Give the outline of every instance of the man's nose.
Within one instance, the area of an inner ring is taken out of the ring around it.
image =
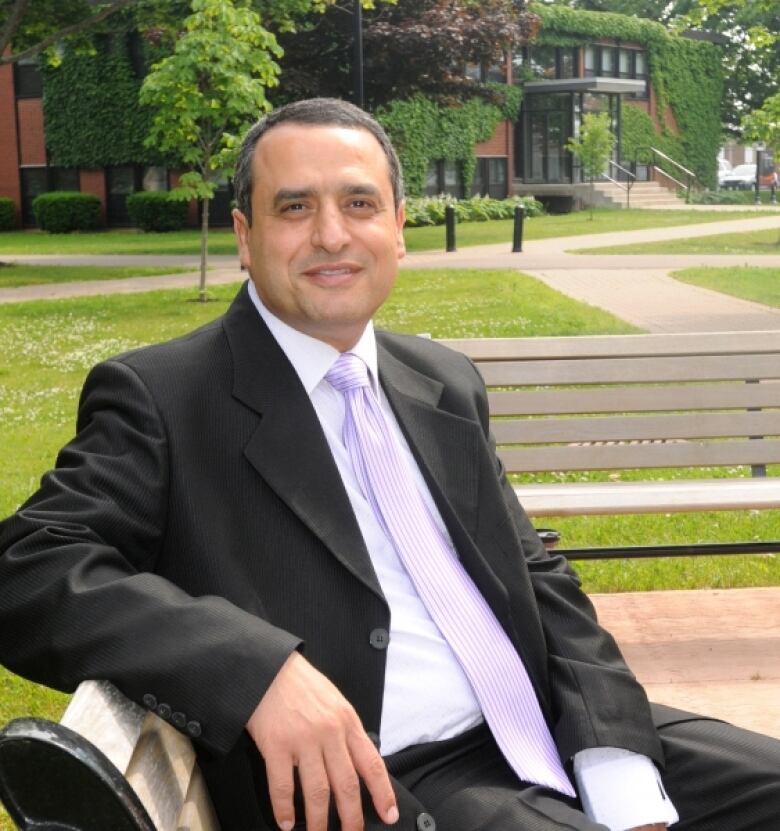
[[[316,215],[312,235],[312,245],[332,253],[340,251],[349,243],[350,237],[346,224],[345,218],[336,206],[322,206]]]

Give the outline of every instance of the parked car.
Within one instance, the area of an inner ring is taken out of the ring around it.
[[[732,164],[724,158],[718,158],[718,183],[722,188],[724,178],[732,172],[733,168]]]
[[[724,176],[721,182],[721,186],[725,189],[748,190],[755,187],[756,177],[756,164],[742,164],[735,167],[731,172]]]

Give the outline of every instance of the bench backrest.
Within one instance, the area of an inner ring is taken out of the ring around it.
[[[446,345],[466,354],[475,361],[489,388],[492,424],[501,457],[509,472],[534,472],[756,465],[780,462],[780,331],[763,332],[540,338],[441,340]]]

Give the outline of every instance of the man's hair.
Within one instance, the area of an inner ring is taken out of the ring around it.
[[[349,102],[331,98],[313,98],[284,105],[268,114],[253,125],[244,138],[239,154],[233,180],[236,205],[251,225],[251,197],[254,184],[252,174],[252,163],[257,143],[263,135],[273,128],[284,123],[343,127],[366,130],[375,138],[381,147],[387,160],[395,207],[399,206],[404,196],[403,176],[399,160],[390,140],[382,126],[369,114]]]

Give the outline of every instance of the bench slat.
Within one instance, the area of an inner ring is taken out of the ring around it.
[[[573,445],[525,448],[499,448],[499,455],[509,472],[573,471],[648,468],[667,468],[757,465],[780,462],[780,441],[757,439],[744,441],[706,442],[649,443]]]
[[[639,383],[752,379],[780,379],[780,360],[776,355],[670,357],[621,359],[618,355],[608,358],[577,360],[535,360],[523,362],[511,361],[478,365],[487,386],[528,386],[553,384]]]
[[[439,342],[476,360],[502,360],[539,358],[544,359],[568,358],[609,357],[617,354],[635,357],[661,355],[693,355],[753,353],[757,354],[780,353],[780,330],[747,332],[585,336],[512,338],[443,339]]]
[[[674,480],[658,482],[621,482],[521,485],[514,488],[520,502],[528,513],[533,517],[554,516],[670,513],[693,511],[770,509],[780,508],[780,490],[776,479],[768,478],[719,480]]]
[[[498,444],[532,444],[537,443],[679,439],[767,436],[780,436],[780,411],[766,412],[720,413],[704,413],[680,415],[613,417],[523,419],[499,420],[490,424]]]
[[[768,382],[764,383],[733,383],[677,385],[669,387],[647,386],[506,391],[489,390],[490,411],[493,416],[522,414],[527,415],[619,413],[704,410],[709,409],[740,409],[771,407],[780,407],[780,383]]]

